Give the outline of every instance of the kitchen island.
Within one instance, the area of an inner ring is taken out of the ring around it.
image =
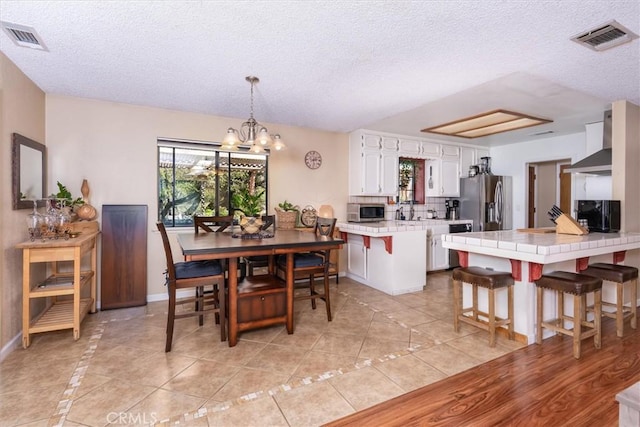
[[[640,249],[640,233],[591,233],[583,236],[549,233],[526,233],[510,230],[506,231],[483,232],[448,235],[443,236],[443,247],[459,251],[461,266],[478,266],[511,272],[515,281],[514,294],[515,315],[514,325],[518,340],[529,344],[535,342],[535,280],[545,273],[557,270],[576,272],[584,270],[590,262],[623,263],[626,251]],[[555,317],[556,309],[555,296],[548,293],[545,296],[543,318]],[[498,295],[496,316],[506,317],[506,295]],[[471,291],[466,285],[463,296],[466,307],[471,299]],[[603,300],[612,300],[616,293],[607,292],[607,288],[603,288]],[[565,308],[568,313],[572,312],[571,298],[566,298]],[[486,308],[486,295],[480,294],[479,305]],[[552,335],[551,331],[545,331],[546,336]]]
[[[384,221],[369,223],[356,223],[342,222],[337,224],[342,238],[347,245],[347,276],[390,295],[396,295],[424,290],[427,278],[427,240],[428,232],[435,227],[447,225],[451,223],[466,223],[471,222],[463,220],[453,221],[433,219],[417,221]]]

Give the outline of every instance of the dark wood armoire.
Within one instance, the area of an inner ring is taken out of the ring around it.
[[[101,310],[145,305],[147,301],[147,223],[148,209],[147,205],[102,205],[102,240],[101,285]]]

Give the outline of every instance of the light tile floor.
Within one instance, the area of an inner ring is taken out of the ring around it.
[[[164,353],[166,311],[166,301],[141,307],[100,312],[84,319],[81,339],[74,342],[70,331],[36,334],[29,349],[13,351],[0,365],[0,426],[22,425],[37,426],[58,425],[75,426],[136,425],[145,424],[203,426],[317,426],[442,379],[517,349],[521,344],[499,338],[496,348],[489,348],[486,332],[463,324],[459,333],[453,331],[450,273],[429,274],[427,290],[393,297],[346,278],[341,278],[338,286],[332,281],[333,322],[327,322],[323,303],[319,301],[317,310],[312,310],[307,300],[295,304],[295,333],[291,336],[280,326],[242,333],[238,345],[233,348],[219,341],[219,329],[209,317],[204,327],[198,327],[196,318],[177,320],[172,353]]]

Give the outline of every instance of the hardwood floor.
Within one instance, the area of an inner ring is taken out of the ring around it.
[[[494,360],[451,377],[327,424],[331,427],[376,425],[395,426],[441,426],[508,426],[515,425],[538,426],[617,426],[618,404],[614,395],[640,380],[640,329],[632,330],[626,322],[624,338],[616,338],[615,320],[603,318],[602,350],[595,350],[592,338],[582,341],[582,358],[576,361],[572,355],[572,341],[570,337],[555,336],[544,340],[542,345],[533,344]]]

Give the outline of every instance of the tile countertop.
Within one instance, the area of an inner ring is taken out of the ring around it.
[[[545,264],[640,248],[640,233],[623,232],[619,233],[591,233],[583,236],[551,233],[525,233],[512,230],[500,231],[448,234],[442,236],[443,243],[442,247],[498,257]]]
[[[372,236],[383,236],[392,233],[400,232],[419,231],[431,229],[437,226],[447,226],[450,224],[471,223],[474,221],[468,220],[425,219],[418,221],[403,220],[399,221],[386,221],[363,223],[339,222],[335,225],[343,232]]]

